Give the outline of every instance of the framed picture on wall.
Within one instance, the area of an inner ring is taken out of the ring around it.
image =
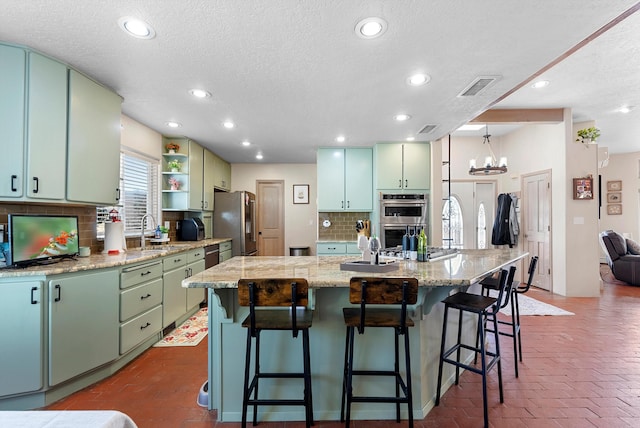
[[[621,191],[622,189],[622,181],[620,180],[615,180],[611,181],[607,181],[607,191],[612,192]]]
[[[309,185],[295,184],[297,185],[293,185],[293,204],[309,204]]]
[[[607,194],[607,202],[610,203],[620,203],[621,201],[621,192],[613,192]]]
[[[588,200],[593,199],[593,179],[589,177],[585,178],[573,178],[573,200]]]
[[[622,213],[622,205],[620,204],[608,204],[607,207],[607,214],[610,215],[621,215]]]

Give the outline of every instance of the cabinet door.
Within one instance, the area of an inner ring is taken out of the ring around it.
[[[53,386],[115,359],[119,354],[119,278],[117,270],[104,271],[54,278],[48,281],[49,293],[49,385]]]
[[[28,125],[27,140],[27,196],[30,198],[56,200],[61,200],[65,198],[65,187],[67,164],[67,69],[65,65],[35,53],[29,53],[29,66],[27,120]],[[83,158],[83,162],[87,164],[88,158]]]
[[[181,286],[182,280],[186,278],[186,265],[182,265],[181,267],[164,273],[163,276],[163,329],[186,313],[186,289]]]
[[[186,312],[198,305],[204,300],[205,296],[205,289],[201,288],[187,288],[186,295]],[[187,266],[188,274],[190,277],[205,270],[205,260],[200,260],[195,262],[191,263]]]
[[[75,71],[70,69],[69,76],[68,160],[67,181],[67,200],[93,204],[114,205],[119,197],[120,153],[121,97]]]
[[[317,153],[318,211],[341,211],[345,209],[344,187],[345,149],[320,148]]]
[[[43,387],[43,328],[42,324],[43,310],[42,298],[43,285],[41,281],[18,282],[0,283],[0,337],[4,338],[0,351],[0,396],[39,390]]]
[[[401,189],[403,184],[402,175],[402,144],[389,143],[391,144],[380,144],[376,145],[377,189]]]
[[[2,154],[0,158],[0,198],[18,198],[23,196],[24,180],[24,132],[25,120],[24,116],[25,72],[26,55],[23,49],[8,46],[0,45],[0,133],[4,141],[2,145]]]
[[[352,211],[373,211],[373,166],[372,150],[369,148],[350,148],[346,149],[345,164],[345,209]]]
[[[215,160],[216,156],[208,150],[204,149],[203,182],[203,211],[214,211],[214,196],[215,176],[216,172],[215,167]]]
[[[215,155],[214,164],[214,169],[215,173],[214,186],[222,190],[230,190],[231,178],[231,168],[229,163],[219,157]]]
[[[189,200],[188,209],[200,211],[203,209],[203,173],[204,149],[198,144],[193,141],[189,141],[189,158],[188,162],[189,166]]]
[[[415,190],[430,189],[430,173],[431,169],[430,154],[430,144],[426,143],[416,143],[412,144],[404,144],[403,184],[405,189]]]

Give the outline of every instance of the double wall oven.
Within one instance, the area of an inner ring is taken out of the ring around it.
[[[379,226],[381,244],[382,248],[392,248],[402,245],[402,239],[409,227],[409,232],[419,233],[420,229],[424,228],[426,234],[428,231],[428,193],[418,193],[416,194],[380,194],[380,228]]]

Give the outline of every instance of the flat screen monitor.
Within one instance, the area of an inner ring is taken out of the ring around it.
[[[6,264],[14,266],[20,266],[57,261],[63,258],[77,256],[79,249],[78,216],[31,215],[23,214],[8,214],[8,226],[11,260]]]

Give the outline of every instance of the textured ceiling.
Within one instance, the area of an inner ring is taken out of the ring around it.
[[[346,136],[345,146],[370,146],[379,141],[400,141],[415,134],[426,124],[438,125],[432,133],[418,136],[417,140],[431,140],[445,135],[473,118],[636,3],[632,1],[577,0],[522,2],[503,0],[470,1],[258,0],[144,0],[130,1],[66,0],[48,1],[0,0],[0,41],[28,46],[65,62],[115,90],[124,98],[123,113],[166,135],[173,135],[165,123],[172,120],[182,123],[177,134],[193,138],[231,162],[254,162],[257,151],[264,153],[263,162],[315,162],[315,148],[338,144],[333,140],[339,133]],[[553,83],[542,92],[534,93],[526,86],[502,101],[498,107],[573,107],[576,119],[594,119],[602,130],[601,140],[614,152],[640,150],[640,138],[631,140],[624,121],[633,121],[633,137],[638,136],[640,106],[639,81],[640,17],[635,14],[542,75]],[[117,26],[117,19],[128,14],[150,22],[157,34],[153,40],[138,40],[127,35]],[[379,39],[363,40],[354,34],[355,23],[368,16],[380,16],[388,22],[388,31]],[[500,75],[499,81],[476,97],[456,97],[477,76]],[[408,87],[406,77],[417,71],[429,73],[432,81],[421,87]],[[190,88],[202,88],[211,92],[213,97],[198,101],[188,94]],[[625,117],[610,112],[626,102],[639,108]],[[401,124],[392,120],[396,113],[409,113],[413,118]],[[220,124],[229,118],[238,124],[230,131]],[[243,139],[253,142],[250,148],[240,146]]]

